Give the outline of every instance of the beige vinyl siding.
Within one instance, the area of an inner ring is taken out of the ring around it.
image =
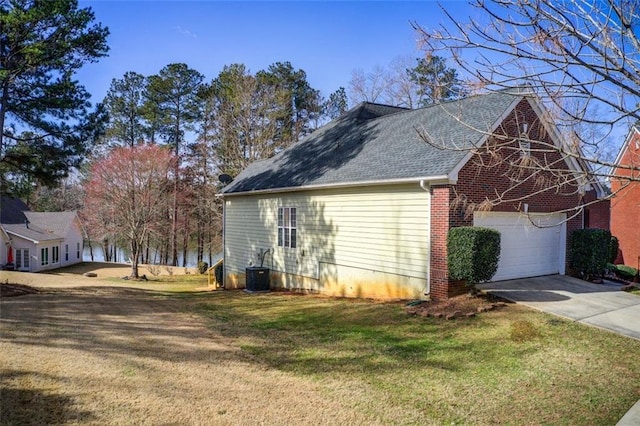
[[[259,264],[258,253],[260,249],[273,248],[273,255],[266,256],[265,265],[276,271],[318,279],[320,274],[320,263],[337,265],[422,279],[426,279],[428,272],[429,250],[429,195],[416,183],[411,185],[391,185],[361,188],[324,190],[320,191],[228,197],[225,202],[225,269],[242,273],[247,266]],[[277,207],[295,207],[297,211],[297,249],[277,247]]]

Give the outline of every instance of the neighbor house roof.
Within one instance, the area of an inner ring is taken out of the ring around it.
[[[0,224],[24,224],[27,217],[22,213],[29,210],[28,206],[20,199],[6,196],[2,196],[0,199]]]
[[[31,224],[28,225],[24,224],[1,224],[6,233],[20,237],[37,243],[45,241],[53,241],[62,240],[65,239],[61,236],[40,228]]]
[[[505,91],[470,97],[414,110],[367,103],[361,104],[270,159],[254,162],[236,177],[222,192],[227,195],[252,191],[284,190],[343,184],[354,184],[370,182],[390,182],[412,179],[447,178],[469,154],[469,149],[480,144],[524,96]],[[426,143],[421,134],[430,142]]]
[[[31,212],[26,204],[19,199],[8,197],[2,197],[0,200],[0,225],[6,234],[10,234],[35,242],[62,240],[64,235],[66,235],[70,227],[77,216],[75,212]]]
[[[26,211],[24,213],[29,222],[34,225],[49,232],[62,236],[66,236],[73,223],[76,219],[77,215],[75,211],[57,212],[38,212]]]
[[[634,125],[629,132],[625,138],[624,142],[621,146],[614,162],[615,165],[620,165],[625,152],[629,149],[629,145],[633,137],[640,133],[640,129],[638,125]]]

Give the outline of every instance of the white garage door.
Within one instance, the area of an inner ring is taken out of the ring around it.
[[[474,225],[498,230],[501,234],[501,254],[498,269],[492,281],[496,281],[560,273],[564,274],[566,235],[565,214],[537,214],[486,212],[476,212],[474,216]]]

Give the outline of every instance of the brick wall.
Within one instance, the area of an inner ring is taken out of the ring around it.
[[[583,209],[585,210],[584,217],[584,228],[590,228],[611,230],[611,203],[609,199],[605,199],[592,203],[596,198],[593,190],[585,195],[584,200],[585,204],[589,204]]]
[[[611,203],[611,233],[618,238],[620,245],[619,255],[616,263],[623,264],[633,267],[638,267],[640,255],[640,239],[638,235],[640,228],[640,182],[636,182],[640,177],[640,171],[619,168],[613,173],[621,179],[612,179],[611,186],[613,197]],[[619,161],[621,166],[640,168],[640,135],[633,129],[634,132],[624,153]]]
[[[430,226],[431,232],[430,267],[430,293],[432,298],[437,299],[445,299],[450,297],[449,290],[449,284],[447,262],[447,236],[449,228],[450,194],[450,188],[447,184],[446,186],[433,186],[431,189],[431,212],[430,216],[431,220]]]
[[[519,141],[506,135],[517,135],[525,122],[530,141],[540,140],[552,144],[536,114],[527,102],[523,101],[495,133],[506,136],[502,138],[495,137],[486,144],[490,149],[480,149],[459,172],[457,185],[432,187],[432,200],[431,290],[433,298],[448,298],[468,291],[462,283],[449,280],[446,267],[446,236],[450,227],[473,225],[473,212],[480,210],[507,212],[525,211],[525,203],[529,212],[556,212],[580,206],[584,201],[570,175],[566,164],[558,152],[543,143],[530,143],[529,157],[523,159]],[[576,210],[567,212],[567,235],[583,226],[583,214]],[[608,208],[606,202],[601,205],[594,205],[591,209],[591,219],[603,224],[608,221]],[[584,195],[587,199],[595,197],[594,191]],[[540,174],[539,169],[548,170]]]

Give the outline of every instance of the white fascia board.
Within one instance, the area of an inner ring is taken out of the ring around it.
[[[5,236],[7,240],[11,240],[11,238],[3,227],[0,224],[0,230],[4,236]]]
[[[539,117],[544,128],[551,138],[554,144],[558,149],[563,150],[564,146],[562,135],[556,125],[552,122],[548,116],[549,115],[545,108],[537,98],[530,97],[528,100],[530,105]],[[577,172],[589,172],[588,170],[584,170],[579,163],[578,159],[572,156],[568,156],[564,158],[568,166]]]
[[[30,237],[25,236],[13,231],[9,230],[6,231],[7,234],[11,234],[22,239],[33,242],[33,243],[38,244],[45,242],[54,241],[64,241],[64,238],[59,237],[53,238],[49,238],[41,240],[37,240]]]
[[[555,146],[560,150],[564,149],[564,144],[562,136],[558,128],[549,117],[549,115],[544,106],[537,97],[531,96],[528,101],[540,119],[545,129],[550,136]],[[586,191],[587,190],[595,189],[597,199],[605,198],[607,194],[604,188],[600,182],[590,179],[584,183]],[[578,159],[572,156],[566,156],[564,159],[568,167],[578,173],[583,172],[590,176],[591,174],[591,170],[585,170]],[[587,164],[584,165],[589,168]]]
[[[640,129],[639,131],[637,127],[633,126],[631,130],[625,139],[624,142],[619,151],[614,162],[614,164],[618,165],[622,159],[622,158],[624,154],[627,150],[632,140],[634,135],[639,134],[640,134]]]
[[[451,184],[450,175],[438,175],[434,176],[407,178],[382,180],[361,181],[359,182],[343,183],[309,185],[297,187],[289,187],[239,192],[235,193],[220,193],[215,195],[219,197],[224,197],[255,195],[277,193],[299,192],[306,191],[328,189],[352,188],[381,185],[395,185],[416,183],[420,183],[421,181],[428,182],[433,185],[440,184]]]
[[[75,214],[74,220],[79,226],[83,239],[88,240],[89,238],[88,234],[85,228],[83,223],[80,218],[76,211]],[[63,237],[66,239],[69,236],[67,235]]]

